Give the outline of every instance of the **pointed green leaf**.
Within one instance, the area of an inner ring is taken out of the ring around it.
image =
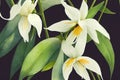
[[[15,17],[13,20],[12,20],[8,22],[0,33],[0,39],[1,37],[0,42],[0,44],[3,43],[4,40],[10,36],[8,35],[11,35],[16,29],[18,25],[18,22],[20,18],[20,16]]]
[[[50,69],[54,66],[55,63],[59,53],[59,48],[55,53],[55,55],[51,57],[47,64],[46,65],[42,70],[42,71],[46,71]]]
[[[89,10],[87,18],[93,18],[98,12],[98,11],[102,10],[101,9],[104,5],[104,1],[100,3]]]
[[[108,39],[100,33],[98,31],[98,35],[99,41],[100,43],[95,45],[97,46],[97,47],[103,56],[106,60],[109,65],[110,69],[111,77],[114,69],[115,60],[114,57],[115,57],[114,55],[114,51],[111,43],[109,39]]]
[[[116,14],[116,13],[107,8],[105,8],[104,13],[109,14]]]
[[[31,35],[29,43],[25,43],[22,39],[18,45],[16,50],[12,61],[10,75],[10,80],[12,78],[15,73],[19,70],[22,65],[24,59],[28,53],[33,47],[35,43],[35,30],[33,30],[29,33],[31,33]]]
[[[0,57],[4,56],[5,55],[10,51],[12,50],[10,49],[13,49],[19,41],[21,37],[20,36],[18,30],[16,28],[15,32],[14,32],[6,39],[0,44]]]
[[[61,50],[58,57],[56,62],[53,68],[52,73],[52,80],[64,80],[62,72],[62,69],[64,61],[64,55],[62,50]]]
[[[45,10],[51,7],[56,5],[61,4],[61,0],[41,0],[42,5],[43,9],[44,10]]]
[[[46,39],[42,41],[33,48],[28,54],[23,63],[20,75],[19,80],[22,80],[24,77],[36,74],[38,72],[42,69],[43,69],[43,68],[47,63],[52,56],[54,56],[54,55],[57,49],[58,50],[59,49],[61,45],[61,41],[57,38],[48,38],[50,39]]]

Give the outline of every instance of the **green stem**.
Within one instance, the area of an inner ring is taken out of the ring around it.
[[[90,71],[89,71],[93,79],[94,80],[96,80],[94,74]]]
[[[94,5],[96,1],[97,0],[93,0],[93,1],[90,8],[91,9]]]
[[[108,0],[105,0],[105,4],[101,13],[98,19],[98,21],[100,21],[104,12],[106,7],[108,3]]]
[[[38,3],[40,11],[41,17],[43,22],[44,28],[47,28],[47,25],[44,12],[42,8],[41,0],[39,0]],[[46,38],[49,38],[49,34],[47,29],[45,29]]]
[[[11,0],[11,4],[14,5],[15,4],[14,1],[15,0]]]
[[[98,74],[97,76],[98,80],[101,80],[100,76]]]
[[[74,5],[71,0],[68,0],[68,3],[72,6],[74,7]]]

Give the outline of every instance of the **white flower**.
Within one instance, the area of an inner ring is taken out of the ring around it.
[[[85,56],[82,56],[83,53],[78,53],[76,49],[77,48],[75,48],[71,45],[70,45],[65,41],[63,41],[62,44],[62,49],[65,54],[69,57],[65,62],[63,65],[63,76],[65,80],[68,80],[69,76],[72,71],[73,67],[74,68],[77,74],[86,80],[90,80],[89,74],[88,73],[86,69],[90,69],[89,70],[94,72],[100,75],[103,80],[100,68],[97,62],[89,57]]]
[[[87,3],[83,0],[81,5],[80,10],[76,8],[72,7],[67,4],[62,0],[62,2],[61,0],[63,7],[64,5],[66,15],[72,20],[64,20],[56,23],[47,28],[47,29],[51,31],[66,32],[73,28],[74,27],[73,31],[71,32],[66,40],[67,42],[72,44],[75,43],[76,43],[76,49],[78,49],[79,53],[83,53],[86,45],[87,33],[88,33],[91,38],[97,43],[99,43],[99,42],[96,31],[98,31],[108,38],[109,40],[110,38],[110,37],[108,33],[104,28],[105,27],[101,27],[103,26],[99,24],[97,20],[93,19],[89,18],[91,19],[86,19],[86,18],[88,14],[88,7]]]
[[[30,0],[26,0],[23,4],[22,6],[21,4],[21,0],[17,3],[19,4],[15,4],[14,7],[13,5],[10,11],[10,18],[4,18],[1,14],[0,12],[0,17],[6,20],[11,20],[19,14],[21,15],[21,18],[18,24],[18,28],[21,36],[23,37],[24,41],[24,42],[28,42],[29,40],[29,33],[31,29],[31,25],[33,25],[37,30],[37,31],[39,38],[41,33],[42,27],[42,22],[40,18],[37,14],[32,14],[32,13],[35,8],[37,4],[38,0],[35,1],[34,3]]]

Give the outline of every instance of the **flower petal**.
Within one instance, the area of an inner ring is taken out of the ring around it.
[[[99,42],[98,38],[97,33],[94,29],[88,28],[87,30],[90,37],[97,43],[99,43]]]
[[[89,74],[88,73],[85,67],[78,62],[77,61],[74,65],[74,68],[77,74],[86,80],[90,80]]]
[[[75,26],[75,28],[73,30],[68,36],[66,40],[68,43],[73,44],[76,42],[76,38],[78,38],[78,37],[81,33],[83,30],[80,26]]]
[[[74,47],[66,41],[62,41],[62,49],[65,54],[69,57],[75,57],[79,56],[79,55],[76,51]]]
[[[109,39],[110,39],[109,33],[99,24],[97,20],[93,19],[86,19],[85,21],[84,19],[84,24],[85,24],[88,30],[88,33],[93,40],[97,43],[99,43],[99,42],[96,31],[95,30],[99,31],[101,33]]]
[[[66,40],[66,42],[67,42],[72,45],[73,44],[75,43],[75,38],[76,40],[77,36],[73,34],[73,30],[68,36]]]
[[[88,11],[88,6],[86,2],[84,1],[86,0],[83,0],[80,8],[80,19],[85,19],[87,17]]]
[[[97,20],[94,19],[87,19],[85,20],[85,23],[88,29],[88,30],[91,30],[91,32],[96,30],[103,34],[103,35],[106,36],[108,39],[110,39],[110,36],[109,33],[105,29],[103,26],[99,24]],[[94,41],[98,43],[97,39],[94,38]],[[94,32],[95,34],[94,35],[97,34]],[[89,31],[90,32],[90,31]]]
[[[35,27],[37,31],[39,38],[42,30],[42,22],[40,18],[37,14],[30,14],[29,13],[28,18],[29,23]]]
[[[76,26],[76,23],[69,20],[65,20],[55,23],[47,28],[44,28],[49,30],[52,31],[62,32],[66,32],[69,31],[75,24]]]
[[[34,4],[31,0],[27,0],[23,3],[20,13],[21,15],[28,16],[31,12],[32,14],[32,12],[35,8],[37,4],[37,1],[39,0],[34,1],[36,2]]]
[[[101,71],[99,66],[97,62],[91,58],[89,57],[84,56],[80,57],[76,60],[80,60],[79,61],[83,66],[92,71],[98,74],[102,77]]]
[[[76,43],[75,47],[77,51],[80,55],[83,55],[85,49],[87,38],[87,30],[83,23],[81,22],[79,22],[79,24],[82,28],[83,29],[81,33],[78,37],[76,41]]]
[[[18,28],[21,36],[23,37],[24,41],[24,42],[28,42],[29,40],[29,34],[31,27],[31,26],[28,21],[27,17],[21,17],[20,21],[18,25]]]
[[[67,60],[66,61],[63,65],[63,76],[65,80],[68,80],[69,76],[72,71],[74,62],[76,61],[74,60],[76,59],[70,58]]]
[[[18,3],[18,5],[21,5],[22,0],[19,0]]]
[[[20,5],[17,4],[13,5],[10,11],[10,17],[8,18],[4,18],[0,12],[0,17],[5,20],[11,20],[15,18],[13,17],[15,17],[19,14],[21,7]]]
[[[80,13],[78,9],[70,6],[67,4],[65,3],[67,2],[61,1],[63,6],[64,6],[66,15],[72,20],[74,21],[78,21],[80,16]]]
[[[35,8],[37,5],[38,0],[36,0],[34,3]]]

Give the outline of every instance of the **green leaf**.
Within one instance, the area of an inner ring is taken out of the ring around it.
[[[106,7],[104,13],[109,14],[116,14],[116,13],[107,8]]]
[[[50,69],[54,66],[55,63],[59,53],[59,48],[55,53],[55,55],[51,57],[47,64],[46,65],[42,70],[42,71],[46,71]]]
[[[97,46],[97,47],[103,56],[106,60],[109,65],[110,69],[111,77],[114,69],[115,59],[114,58],[115,54],[114,56],[114,51],[111,43],[109,39],[108,39],[100,33],[98,31],[98,35],[99,41],[100,43],[95,45]]]
[[[46,39],[42,41],[33,48],[29,53],[25,59],[23,63],[20,75],[19,80],[22,80],[24,77],[36,74],[38,72],[42,69],[43,69],[43,68],[47,63],[51,57],[55,55],[56,50],[58,50],[59,49],[61,45],[61,41],[57,38],[48,38],[50,39]]]
[[[13,49],[19,41],[21,37],[20,36],[18,30],[16,29],[11,35],[0,44],[0,57],[4,56],[5,55],[10,51],[12,50],[10,49]]]
[[[62,68],[64,61],[64,55],[62,50],[60,50],[60,52],[56,62],[53,68],[52,73],[52,80],[64,80],[62,72]]]
[[[29,33],[31,33],[31,37],[30,38],[29,43],[25,43],[22,39],[18,45],[16,50],[12,61],[10,75],[10,80],[12,78],[15,73],[19,70],[22,65],[24,59],[28,53],[33,47],[35,43],[35,30],[34,29]]]
[[[16,16],[14,19],[8,22],[0,33],[0,39],[1,37],[0,41],[0,46],[1,44],[2,42],[3,44],[3,41],[11,35],[16,29],[18,25],[18,22],[20,18],[20,16]]]
[[[51,7],[56,5],[61,4],[61,0],[41,0],[42,6],[44,11],[45,10],[46,10]]]
[[[102,10],[101,9],[104,5],[104,1],[102,2],[97,5],[93,7],[89,10],[87,18],[93,18],[98,12],[98,11]]]

